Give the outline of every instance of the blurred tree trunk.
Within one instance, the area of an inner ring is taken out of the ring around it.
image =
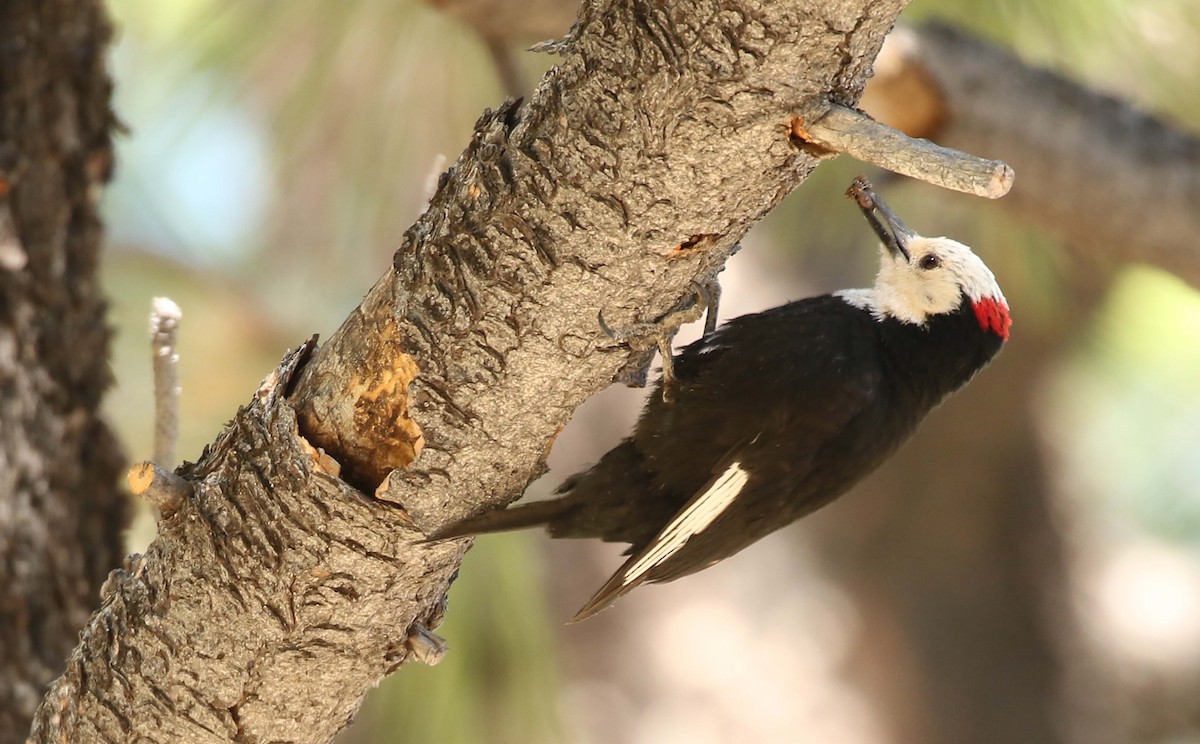
[[[863,644],[847,672],[877,701],[896,744],[1007,743],[1126,742],[1115,709],[1103,704],[1116,698],[1102,677],[1086,675],[1091,663],[1085,643],[1079,642],[1063,522],[1068,519],[1053,498],[1036,419],[1041,384],[1097,305],[1099,285],[1063,299],[1073,310],[1058,320],[1024,322],[993,367],[936,411],[908,445],[853,495],[813,524],[826,567],[852,594],[859,608]]]
[[[122,457],[112,432],[98,416],[101,397],[109,384],[108,355],[109,339],[97,271],[103,231],[97,213],[97,199],[111,169],[111,84],[104,63],[111,31],[100,2],[57,0],[7,0],[0,5],[0,742],[24,742],[34,711],[47,685],[59,674],[78,633],[97,604],[99,584],[120,559],[125,500],[116,485]]]

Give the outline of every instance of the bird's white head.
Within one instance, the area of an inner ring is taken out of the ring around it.
[[[849,303],[868,310],[878,318],[890,317],[906,323],[924,325],[930,317],[958,311],[964,303],[969,305],[983,330],[1007,340],[1011,323],[1008,306],[992,272],[968,246],[945,237],[927,238],[914,233],[866,185],[864,197],[852,185],[850,194],[857,200],[881,240],[881,266],[873,287],[860,290],[848,290],[839,294]],[[875,215],[876,210],[883,215],[882,223]]]

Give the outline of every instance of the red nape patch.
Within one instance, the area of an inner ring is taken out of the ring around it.
[[[992,332],[1006,342],[1009,337],[1009,332],[1012,322],[1007,305],[1003,301],[990,297],[984,297],[972,304],[978,323],[983,330]]]

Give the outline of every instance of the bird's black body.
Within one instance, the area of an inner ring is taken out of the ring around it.
[[[714,333],[684,348],[675,360],[678,389],[670,403],[653,393],[631,437],[603,457],[594,467],[567,480],[562,487],[561,512],[547,524],[554,537],[595,537],[629,544],[636,554],[734,455],[751,476],[730,509],[647,576],[648,581],[671,580],[703,568],[829,502],[882,463],[910,435],[924,415],[986,364],[1002,345],[1000,337],[981,333],[971,310],[940,317],[926,328],[889,320],[878,321],[837,297],[828,294],[733,320]]]
[[[683,349],[674,360],[676,382],[670,400],[652,393],[632,435],[591,468],[568,479],[558,490],[559,498],[487,514],[459,523],[438,538],[545,524],[552,536],[629,542],[631,557],[575,619],[592,615],[638,584],[672,580],[705,568],[835,499],[889,457],[932,408],[967,381],[998,352],[1007,333],[1007,306],[1002,331],[989,330],[979,314],[976,300],[963,292],[956,306],[915,323],[897,319],[840,293],[801,300],[757,314],[739,317]]]

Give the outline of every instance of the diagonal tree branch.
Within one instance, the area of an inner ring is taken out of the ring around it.
[[[1200,138],[1129,103],[1095,91],[1051,71],[1026,65],[1015,54],[948,26],[935,24],[902,29],[892,36],[880,60],[880,74],[863,100],[864,107],[880,119],[914,136],[933,136],[943,144],[1005,159],[1022,177],[1002,206],[1022,218],[1037,223],[1075,247],[1111,261],[1145,262],[1174,274],[1195,287],[1200,287],[1200,253],[1193,238],[1200,232],[1200,160]]]
[[[438,659],[429,630],[437,626],[466,542],[427,546],[422,533],[479,509],[506,505],[540,472],[553,435],[587,396],[609,384],[627,355],[597,332],[597,311],[616,324],[655,319],[677,303],[693,281],[713,275],[743,233],[807,177],[819,161],[788,140],[792,116],[815,122],[834,103],[855,104],[875,54],[905,0],[767,1],[674,3],[616,0],[585,4],[576,31],[561,47],[563,58],[526,103],[509,102],[481,117],[469,147],[443,177],[426,213],[409,231],[394,264],[326,346],[293,352],[199,460],[179,470],[193,487],[183,506],[162,516],[159,539],[108,581],[105,601],[37,714],[32,741],[327,741],[350,720],[365,691],[410,658]]]

